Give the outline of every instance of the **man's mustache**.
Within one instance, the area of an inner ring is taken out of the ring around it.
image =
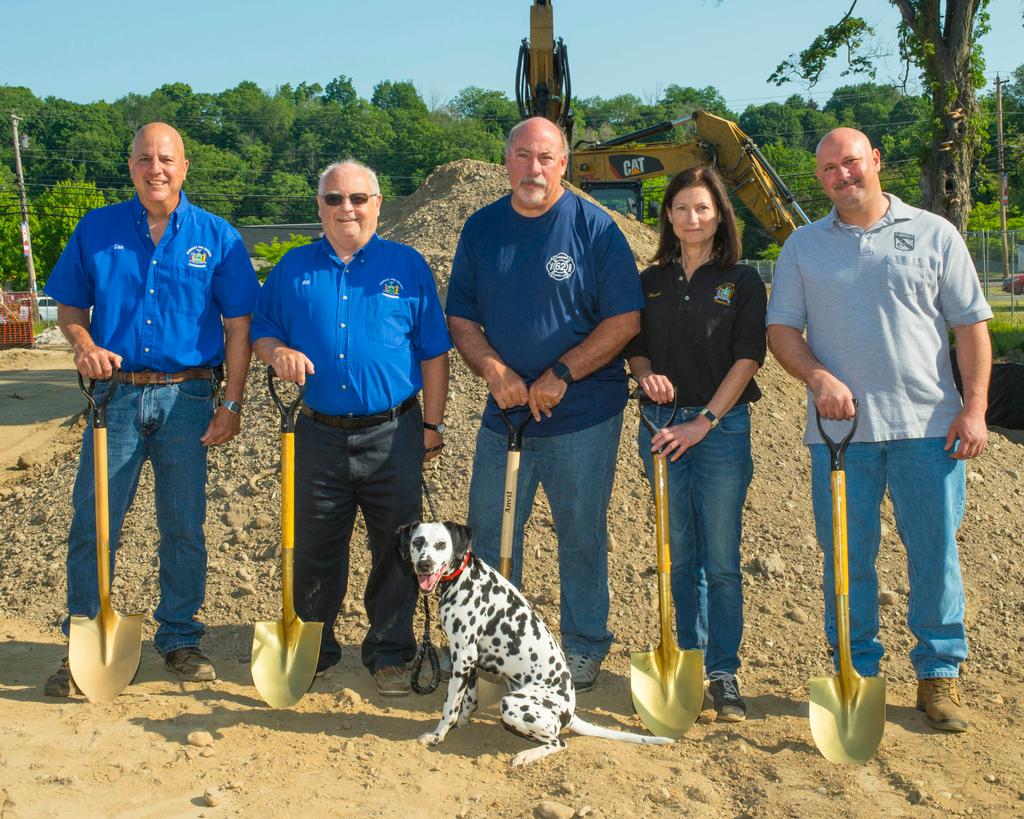
[[[529,186],[536,186],[546,190],[547,188],[547,180],[541,175],[536,176],[526,176],[520,179],[520,187]]]

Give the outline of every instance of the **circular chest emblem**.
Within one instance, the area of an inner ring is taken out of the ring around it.
[[[549,277],[557,281],[563,281],[569,278],[573,273],[575,269],[575,263],[571,256],[563,252],[560,252],[551,257],[547,262],[546,269]]]

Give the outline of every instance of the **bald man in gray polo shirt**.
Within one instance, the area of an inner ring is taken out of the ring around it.
[[[836,642],[832,562],[832,532],[828,453],[814,422],[815,407],[824,419],[852,420],[858,398],[859,427],[846,455],[852,653],[855,669],[863,676],[876,676],[884,649],[878,638],[878,585],[875,565],[880,539],[880,504],[887,487],[908,559],[910,586],[908,625],[918,641],[909,655],[918,677],[917,706],[934,729],[960,732],[968,728],[957,685],[959,665],[967,656],[963,588],[955,536],[963,514],[966,493],[964,461],[982,453],[988,436],[985,420],[991,352],[986,323],[992,316],[964,241],[948,221],[884,193],[879,180],[880,154],[860,131],[841,127],[824,136],[816,151],[817,176],[834,207],[827,217],[795,232],[779,256],[767,316],[769,346],[784,368],[808,387],[808,420],[804,440],[811,450],[813,504],[818,538],[824,553],[826,635],[834,651]],[[953,384],[947,328],[955,335],[957,362],[963,376],[963,400]],[[828,433],[837,439],[845,434],[845,424]]]

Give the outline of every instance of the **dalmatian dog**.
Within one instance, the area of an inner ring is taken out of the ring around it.
[[[576,694],[562,648],[519,591],[502,575],[471,553],[471,529],[451,522],[415,522],[398,529],[398,547],[402,560],[410,563],[423,594],[439,590],[439,617],[450,644],[453,667],[441,718],[434,730],[419,737],[419,742],[430,747],[441,743],[453,727],[465,727],[477,706],[477,673],[480,669],[503,679],[508,690],[500,702],[500,715],[507,730],[540,744],[514,756],[514,767],[535,762],[566,747],[559,735],[564,727],[577,734],[642,744],[670,744],[672,739],[608,730],[575,717]]]

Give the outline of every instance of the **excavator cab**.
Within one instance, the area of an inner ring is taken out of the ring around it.
[[[644,217],[643,210],[642,184],[638,182],[622,181],[604,181],[600,182],[584,182],[582,188],[591,196],[598,201],[606,208],[617,212],[625,216],[642,221]],[[657,210],[653,216],[657,217]]]

